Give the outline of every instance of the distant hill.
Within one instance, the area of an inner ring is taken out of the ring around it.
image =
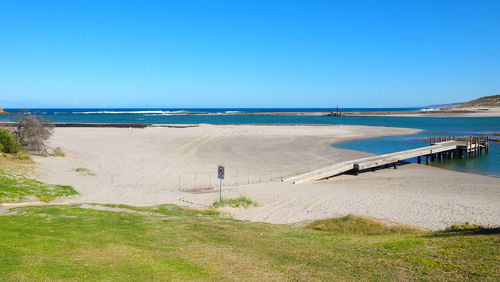
[[[495,95],[491,96],[487,96],[479,98],[475,100],[470,101],[460,105],[461,106],[457,106],[461,108],[468,107],[500,107],[500,95]]]
[[[463,104],[463,102],[461,103],[455,103],[443,104],[433,105],[429,105],[423,108],[432,109],[447,109],[458,106]]]

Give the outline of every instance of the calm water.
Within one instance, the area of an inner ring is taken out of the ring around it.
[[[338,147],[368,152],[378,154],[387,153],[424,146],[429,143],[421,139],[431,136],[462,136],[500,132],[500,117],[462,118],[420,117],[346,117],[300,116],[290,116],[272,115],[260,116],[192,115],[202,113],[260,112],[264,111],[287,112],[303,111],[308,112],[325,112],[331,109],[239,109],[232,109],[223,108],[219,109],[34,109],[28,110],[33,114],[39,115],[56,122],[107,123],[197,124],[201,123],[216,124],[335,124],[383,126],[413,128],[421,129],[424,131],[414,135],[378,138],[345,142],[333,145]],[[470,160],[457,160],[434,164],[448,168],[500,177],[500,145],[492,142],[489,155]],[[415,108],[381,109],[351,108],[343,111],[376,111],[399,110],[418,110]],[[16,120],[15,116],[0,116],[0,120]],[[23,112],[18,109],[5,109],[12,112]]]

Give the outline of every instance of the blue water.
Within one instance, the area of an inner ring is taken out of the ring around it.
[[[25,112],[32,114],[42,116],[54,122],[97,123],[141,123],[156,124],[175,123],[194,124],[205,123],[218,124],[273,123],[303,123],[300,118],[290,118],[290,116],[273,117],[259,116],[226,116],[221,114],[232,113],[244,113],[267,112],[285,113],[288,112],[328,112],[334,110],[331,108],[261,108],[257,109],[253,108],[188,108],[183,109],[175,108],[159,108],[155,109],[147,108],[123,109],[116,108],[110,109],[103,108],[97,109],[88,108],[86,109],[4,109],[7,111],[21,116]],[[387,111],[391,110],[406,111],[418,110],[421,108],[349,108],[341,110],[346,112],[361,111]],[[0,120],[16,120],[19,116],[0,116]],[[324,123],[324,119],[319,118],[311,121],[314,122]]]
[[[140,123],[163,124],[197,124],[201,123],[216,124],[334,124],[400,127],[422,129],[423,131],[414,135],[388,137],[351,141],[335,144],[333,145],[337,147],[380,154],[415,148],[428,145],[428,142],[421,140],[427,137],[452,136],[464,136],[500,132],[500,117],[451,118],[441,117],[396,117],[378,116],[374,117],[360,116],[329,117],[323,116],[263,115],[197,115],[207,113],[256,112],[328,112],[332,108],[303,109],[299,108],[293,109],[236,109],[222,108],[220,109],[29,109],[30,113],[42,116],[54,122],[99,123]],[[500,147],[498,143],[491,143],[490,154],[475,159],[448,161],[433,164],[448,168],[500,177]],[[343,111],[358,111],[419,110],[416,108],[392,108],[382,109],[352,108]],[[13,121],[19,118],[15,116],[0,116],[0,120],[8,120]],[[24,112],[19,109],[5,109],[11,112],[19,113]]]

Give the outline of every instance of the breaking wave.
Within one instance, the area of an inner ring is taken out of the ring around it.
[[[76,112],[72,112],[72,114],[151,114],[164,115],[185,114],[189,112],[184,110],[172,111],[153,110],[151,111],[96,111]]]

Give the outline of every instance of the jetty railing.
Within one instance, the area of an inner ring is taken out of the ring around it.
[[[441,161],[445,158],[453,159],[456,154],[461,158],[477,156],[483,154],[488,154],[489,150],[489,137],[474,137],[472,136],[459,138],[447,136],[449,137],[433,137],[429,138],[430,146],[374,156],[353,160],[346,161],[333,166],[329,166],[307,173],[285,179],[285,181],[297,184],[312,181],[327,179],[340,174],[351,172],[355,175],[358,175],[360,171],[370,170],[374,171],[378,168],[382,168],[391,166],[397,169],[399,162],[416,157],[419,164],[421,163],[422,157],[424,157],[427,165],[436,159]]]
[[[462,159],[465,157],[472,157],[490,153],[489,152],[489,144],[490,140],[489,136],[467,136],[463,137],[449,136],[444,137],[433,137],[429,138],[430,146],[444,142],[455,141],[462,142],[462,144],[458,144],[456,149],[446,152],[439,154],[432,155],[426,156],[432,161],[436,159],[442,160],[447,157],[448,158],[453,159],[456,154]]]

